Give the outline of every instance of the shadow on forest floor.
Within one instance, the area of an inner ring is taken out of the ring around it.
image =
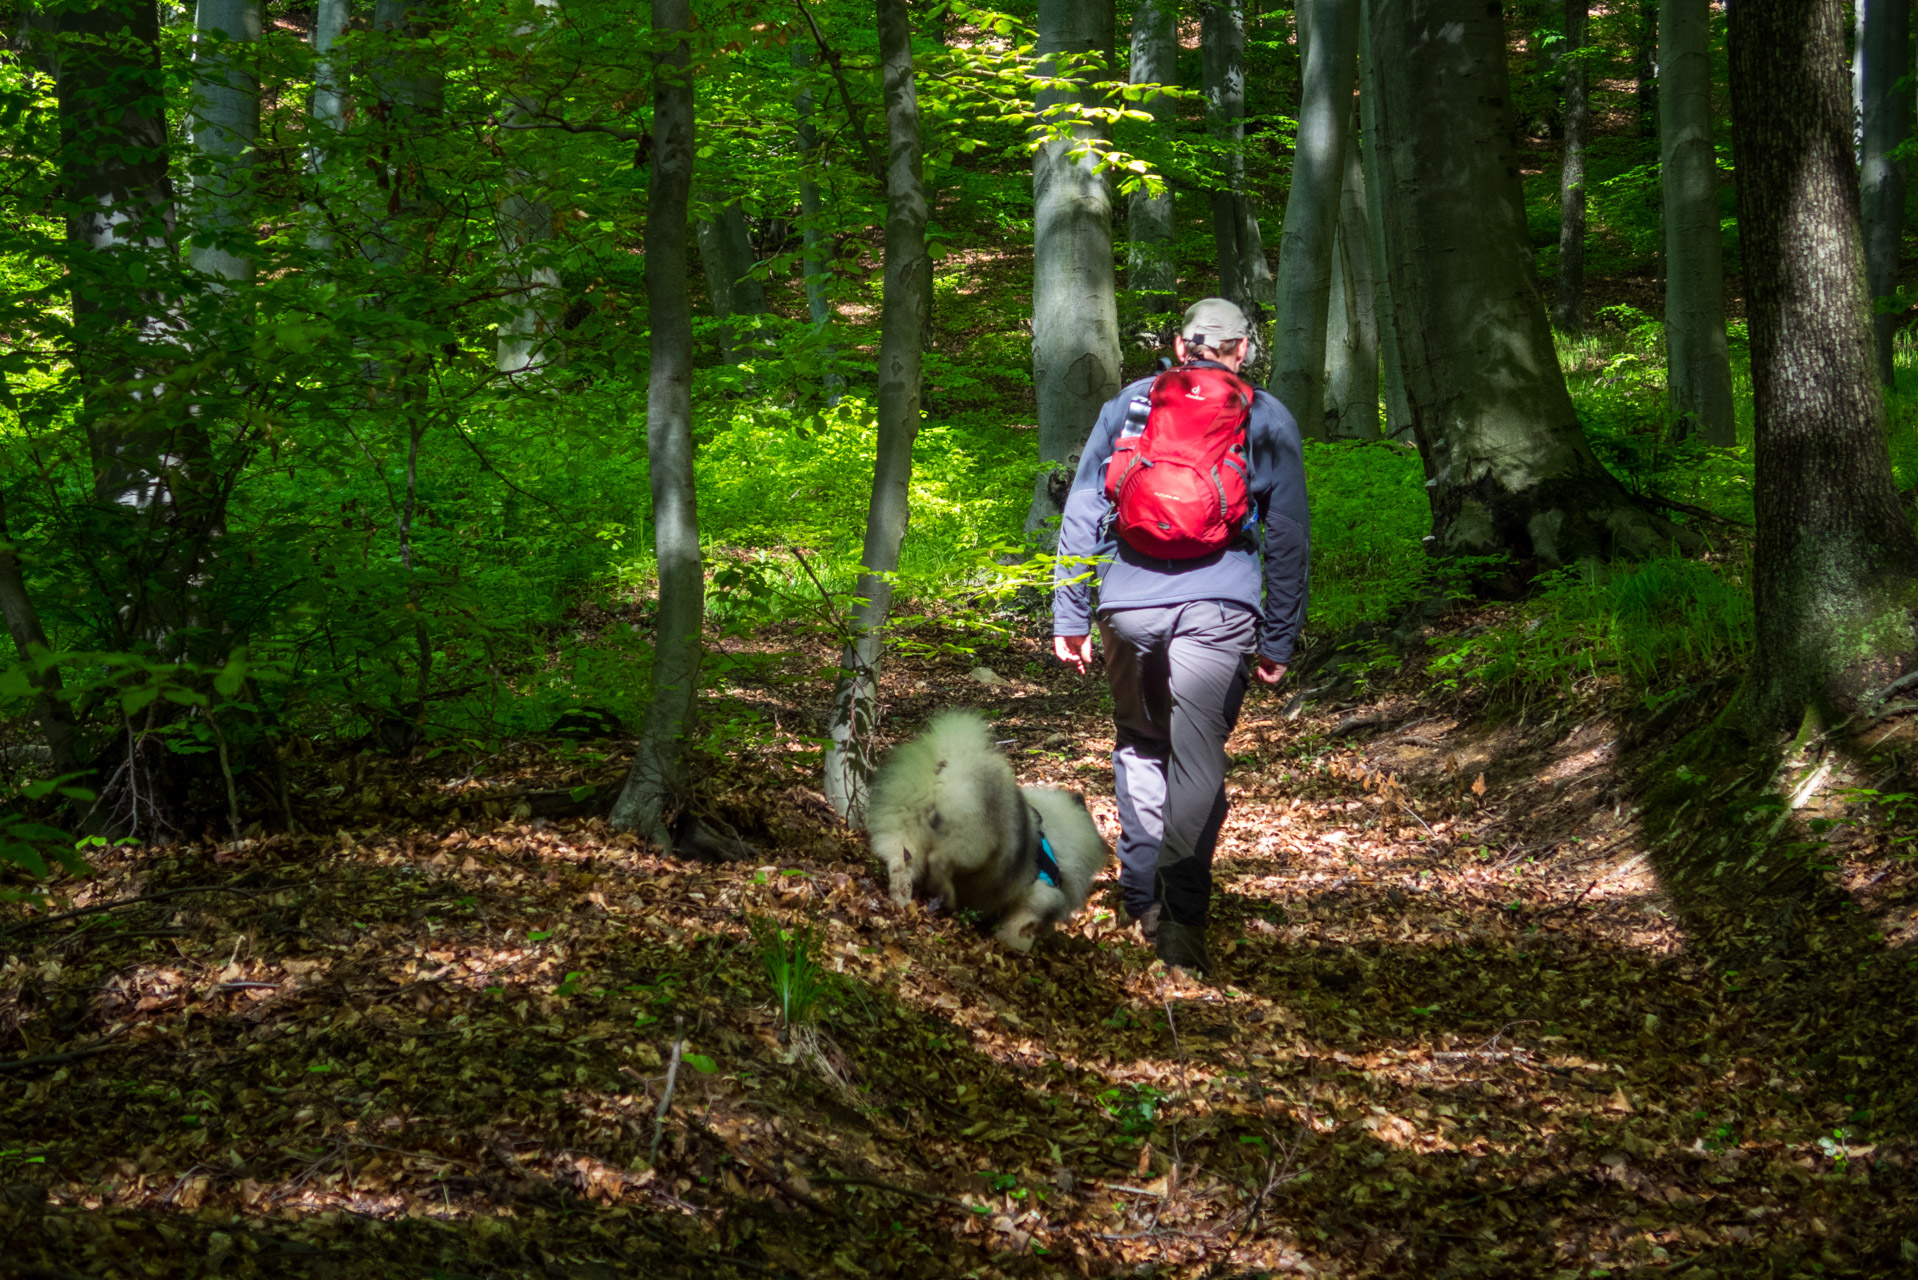
[[[1914,869],[1889,857],[1882,828],[1854,825],[1831,851],[1841,892],[1804,916],[1773,908],[1748,934],[1692,906],[1681,917],[1655,878],[1628,790],[1630,724],[1596,706],[1549,724],[1492,723],[1428,696],[1420,679],[1287,718],[1292,691],[1255,695],[1230,746],[1235,807],[1220,847],[1219,985],[1176,986],[1100,904],[1028,959],[1007,955],[960,924],[892,910],[855,841],[827,821],[806,770],[817,655],[794,655],[790,675],[724,691],[740,708],[781,707],[777,723],[708,772],[709,801],[767,851],[754,865],[706,866],[663,861],[593,821],[510,817],[527,797],[618,776],[619,753],[528,742],[483,759],[304,761],[307,834],[121,856],[72,892],[70,906],[144,902],[0,932],[0,1274],[28,1276],[1407,1275],[1890,1275],[1918,1259],[1918,1193],[1912,1168]],[[906,734],[935,706],[969,702],[993,713],[1024,778],[1084,788],[1109,835],[1115,830],[1101,685],[1042,665],[1034,642],[964,660],[898,661],[885,676],[892,728]],[[783,1049],[746,916],[817,922],[837,985],[820,1022]],[[658,1105],[676,1028],[689,1052],[663,1123]],[[983,659],[1011,683],[970,684],[964,670]]]

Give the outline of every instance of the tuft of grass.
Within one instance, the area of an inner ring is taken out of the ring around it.
[[[785,930],[775,919],[757,916],[749,918],[748,925],[758,947],[759,958],[770,983],[781,1018],[780,1044],[790,1044],[793,1027],[810,1022],[832,978],[819,961],[823,933],[811,923]]]

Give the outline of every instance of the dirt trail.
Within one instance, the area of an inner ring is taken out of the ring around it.
[[[72,896],[74,907],[217,885],[11,932],[0,989],[0,1274],[41,1276],[1246,1275],[1582,1276],[1677,1268],[1686,1275],[1893,1274],[1918,1253],[1908,1148],[1872,1140],[1871,1100],[1840,1065],[1813,1071],[1762,994],[1691,947],[1657,886],[1620,786],[1618,725],[1484,728],[1403,692],[1298,709],[1292,690],[1254,695],[1230,745],[1233,810],[1220,847],[1215,986],[1174,986],[1102,902],[1028,959],[1005,954],[961,924],[893,910],[855,842],[827,821],[794,737],[796,680],[735,689],[778,721],[706,778],[718,809],[766,851],[753,863],[710,867],[659,859],[591,820],[512,817],[531,801],[619,775],[617,753],[529,744],[483,760],[309,762],[309,822],[334,834],[182,847],[121,860]],[[1036,644],[982,654],[1011,684],[970,682],[962,664],[898,662],[888,674],[889,728],[908,733],[936,704],[971,703],[994,715],[1024,778],[1079,786],[1114,833],[1099,684],[1040,665]],[[816,926],[835,983],[822,1017],[783,1044],[746,916]],[[681,1034],[671,1109],[658,1103]]]

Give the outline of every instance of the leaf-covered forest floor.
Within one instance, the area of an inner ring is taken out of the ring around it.
[[[736,825],[761,856],[720,866],[665,860],[573,810],[576,788],[618,779],[621,747],[546,740],[412,758],[318,755],[295,762],[292,790],[308,834],[190,843],[103,859],[99,877],[65,886],[64,916],[0,924],[0,1274],[23,1276],[1339,1276],[1890,1275],[1918,1259],[1918,1183],[1911,1140],[1918,879],[1884,824],[1839,825],[1829,853],[1844,907],[1786,922],[1800,943],[1763,957],[1732,929],[1696,936],[1659,883],[1634,806],[1633,775],[1684,729],[1595,695],[1550,700],[1520,720],[1437,694],[1418,666],[1365,687],[1322,675],[1251,696],[1230,747],[1233,809],[1220,846],[1213,985],[1175,983],[1102,900],[1027,958],[1005,953],[963,923],[890,907],[875,869],[812,788],[826,654],[811,641],[761,639],[766,661],[720,695],[761,730],[709,748],[700,768],[712,818]],[[1038,639],[1015,638],[966,656],[892,660],[886,674],[887,735],[907,735],[938,706],[970,703],[993,715],[1024,780],[1080,787],[1114,836],[1103,684],[1046,662]],[[821,1017],[783,1045],[747,915],[818,927],[834,984]],[[660,1119],[668,1058],[680,1034],[688,1056]]]

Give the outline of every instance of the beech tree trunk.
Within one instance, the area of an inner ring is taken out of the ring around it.
[[[166,377],[183,352],[167,286],[176,276],[164,82],[160,61],[158,15],[153,0],[56,0],[42,10],[56,42],[61,186],[67,209],[67,273],[73,308],[73,360],[84,393],[80,418],[90,449],[102,537],[101,556],[123,571],[125,596],[116,614],[117,644],[149,646],[168,658],[184,657],[182,640],[208,539],[219,522],[220,487],[209,482],[205,427]]]
[[[252,167],[260,117],[260,94],[251,58],[261,32],[260,0],[199,0],[196,13],[191,104],[191,138],[207,170],[195,176],[192,191],[190,260],[194,268],[233,283],[253,278],[256,239],[252,227]]]
[[[1098,135],[1090,121],[1074,124],[1071,139],[1048,142],[1033,157],[1034,221],[1033,357],[1041,462],[1072,466],[1105,402],[1119,391],[1121,370],[1112,239],[1110,189],[1093,156],[1070,156]],[[1048,54],[1110,53],[1114,37],[1113,0],[1039,0],[1037,50],[1044,70]],[[1056,542],[1056,520],[1061,510],[1050,470],[1039,475],[1024,530],[1048,546]],[[1089,82],[1069,90],[1047,90],[1037,95],[1037,110],[1048,120],[1069,118],[1060,108],[1097,102],[1103,97]]]
[[[1366,202],[1368,251],[1371,263],[1372,295],[1380,350],[1386,437],[1398,441],[1410,441],[1412,431],[1404,370],[1395,321],[1395,304],[1392,295],[1384,243],[1382,182],[1376,104],[1380,93],[1369,33],[1370,20],[1366,5],[1361,5],[1360,75],[1361,83],[1359,106],[1363,143],[1361,157]]]
[[[1565,0],[1564,66],[1562,80],[1563,158],[1560,187],[1560,234],[1553,321],[1562,331],[1581,331],[1587,204],[1585,167],[1590,125],[1587,66],[1581,54],[1586,45],[1590,0]]]
[[[1379,337],[1374,301],[1368,213],[1355,103],[1353,121],[1348,128],[1339,220],[1335,238],[1326,345],[1325,391],[1325,419],[1330,437],[1338,439],[1379,439]]]
[[[715,315],[720,318],[758,316],[767,311],[763,284],[752,274],[756,261],[742,205],[735,201],[715,211],[714,218],[697,222],[698,247]],[[745,359],[736,328],[729,326],[722,329],[722,357],[733,364]]]
[[[306,241],[318,253],[330,251],[335,240],[328,220],[327,195],[333,179],[327,152],[333,137],[344,131],[348,75],[330,51],[348,24],[348,0],[317,0],[312,40],[315,58],[315,82],[309,112],[313,135],[306,148],[307,167],[314,183],[316,199],[308,210],[311,220]]]
[[[1325,409],[1325,339],[1331,287],[1332,257],[1345,169],[1345,136],[1351,116],[1351,99],[1356,77],[1357,7],[1338,0],[1301,0],[1298,12],[1302,51],[1302,96],[1291,189],[1286,206],[1277,283],[1277,312],[1269,389],[1292,413],[1306,438],[1328,439]]]
[[[799,191],[801,212],[802,269],[809,319],[815,330],[823,333],[831,322],[830,285],[831,281],[830,238],[826,230],[823,192],[815,176],[819,165],[819,138],[813,121],[814,99],[810,86],[802,88],[796,97],[797,133],[804,169]],[[822,383],[827,405],[837,405],[844,381],[835,373],[828,372]],[[812,64],[812,47],[795,41],[790,56],[792,66],[801,70]],[[837,351],[830,345],[821,348],[821,356],[830,363]]]
[[[500,285],[508,314],[496,334],[496,369],[514,382],[558,364],[562,356],[560,340],[554,326],[553,305],[560,284],[557,269],[547,257],[545,248],[554,238],[553,209],[541,174],[523,169],[512,171],[508,188],[500,199],[499,231],[502,262]],[[535,105],[510,94],[505,111],[509,121],[523,120],[532,114]],[[535,0],[535,9],[544,19],[557,0]],[[528,24],[515,33],[523,38],[534,39],[538,27]]]
[[[1244,123],[1246,111],[1244,0],[1206,0],[1202,5],[1201,52],[1208,131],[1223,150],[1219,158],[1225,181],[1211,196],[1221,295],[1235,302],[1255,322],[1262,320],[1272,284],[1256,212],[1245,190]]]
[[[1156,197],[1141,187],[1129,196],[1128,221],[1128,287],[1141,294],[1145,309],[1153,313],[1171,311],[1176,305],[1176,264],[1173,251],[1175,230],[1173,196],[1169,186]],[[1129,79],[1132,84],[1177,85],[1177,7],[1174,0],[1137,0],[1131,37]],[[1139,104],[1153,116],[1153,129],[1162,137],[1176,126],[1176,114],[1171,97],[1160,95]]]
[[[1909,48],[1909,0],[1860,0],[1862,35],[1858,91],[1862,106],[1861,187],[1862,224],[1868,286],[1875,305],[1896,292],[1900,271],[1907,174],[1906,162],[1895,154],[1910,132],[1910,99],[1902,84],[1913,68]],[[1893,339],[1897,316],[1873,312],[1879,379],[1886,388],[1894,384]]]
[[[1710,0],[1662,0],[1659,22],[1660,112],[1664,238],[1666,249],[1666,307],[1669,392],[1676,439],[1698,432],[1710,444],[1727,447],[1736,443],[1725,313],[1717,169],[1711,126]]]
[[[1841,0],[1737,0],[1730,14],[1731,89],[1755,397],[1755,652],[1739,704],[1752,729],[1787,732],[1848,717],[1866,694],[1918,662],[1913,610],[1918,601],[1918,542],[1901,507],[1891,470],[1865,278]]]
[[[929,210],[923,186],[919,112],[912,56],[909,0],[876,0],[887,130],[887,207],[878,394],[878,449],[864,542],[858,604],[851,617],[851,640],[842,654],[825,758],[824,790],[837,812],[859,826],[873,770],[872,735],[877,722],[876,678],[902,542],[907,529],[913,444],[919,427],[923,337],[929,302],[925,233]]]
[[[1592,557],[1653,552],[1674,532],[1639,507],[1592,455],[1566,389],[1533,275],[1512,135],[1503,27],[1499,9],[1476,0],[1376,0],[1368,32],[1380,91],[1376,106],[1388,272],[1414,430],[1425,464],[1434,519],[1433,548],[1442,555],[1511,554],[1524,566],[1555,567]]]
[[[1658,22],[1660,0],[1638,0],[1639,37],[1635,60],[1635,102],[1639,135],[1648,138],[1658,136],[1659,70],[1657,63],[1659,40]]]
[[[648,455],[659,588],[659,602],[649,702],[632,767],[609,816],[615,828],[636,832],[670,848],[668,813],[683,796],[685,739],[697,697],[701,662],[704,603],[691,427],[692,328],[687,276],[688,222],[694,159],[694,109],[689,36],[694,27],[689,0],[651,0],[651,23],[655,34],[681,37],[661,46],[653,61],[654,155],[649,184],[645,271],[649,311]]]

